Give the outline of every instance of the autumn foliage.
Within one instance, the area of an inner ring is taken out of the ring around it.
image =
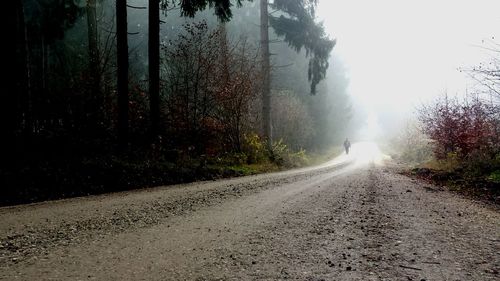
[[[224,27],[210,31],[205,21],[184,25],[185,32],[176,39],[164,47],[163,76],[167,78],[163,83],[163,113],[165,122],[164,126],[170,139],[175,140],[175,146],[181,149],[189,149],[198,155],[205,154],[213,155],[225,151],[241,152],[245,130],[246,118],[248,118],[250,102],[258,92],[257,86],[259,79],[258,65],[256,48],[252,47],[244,39],[230,44],[226,38]]]
[[[434,141],[435,147],[435,155],[439,158],[444,158],[452,152],[463,159],[469,156],[476,151],[481,151],[487,153],[498,153],[500,138],[499,115],[498,108],[482,100],[478,97],[470,97],[462,101],[446,96],[434,104],[422,107],[419,112],[419,118],[423,125],[424,132]]]

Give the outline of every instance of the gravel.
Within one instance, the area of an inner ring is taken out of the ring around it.
[[[348,162],[335,162],[319,167],[219,181],[198,183],[12,207],[0,208],[0,280],[286,280],[498,280],[500,264],[500,215],[497,209],[456,195],[398,174],[392,166],[358,165]]]

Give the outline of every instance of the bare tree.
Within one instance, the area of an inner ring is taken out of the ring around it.
[[[491,55],[491,59],[487,62],[482,63],[477,66],[470,69],[461,69],[464,71],[473,79],[481,85],[485,89],[485,93],[491,97],[491,99],[495,101],[500,104],[500,44],[491,39],[483,41],[484,45],[478,47],[486,51]]]

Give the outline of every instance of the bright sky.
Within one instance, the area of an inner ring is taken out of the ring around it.
[[[485,59],[486,52],[474,45],[481,45],[483,39],[500,38],[500,0],[494,0],[349,0],[321,0],[317,12],[331,37],[337,38],[337,45],[334,50],[347,66],[351,80],[350,94],[370,111],[411,112],[415,106],[441,93],[446,89],[451,93],[463,92],[467,85],[465,75],[456,70],[460,67],[474,65]]]

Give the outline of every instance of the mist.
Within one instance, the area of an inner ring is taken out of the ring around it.
[[[6,19],[2,67],[0,174],[0,280],[499,280],[500,188],[500,0],[378,0],[3,0]]]
[[[483,85],[466,71],[491,62],[494,55],[488,48],[498,49],[499,29],[500,19],[496,12],[500,7],[498,1],[415,1],[321,1],[318,11],[318,15],[328,32],[339,40],[334,52],[347,65],[350,82],[348,92],[353,101],[357,115],[365,115],[361,131],[358,135],[362,138],[384,137],[398,132],[408,120],[415,119],[416,110],[423,104],[430,103],[436,98],[445,95],[462,97],[469,93],[482,91]],[[373,133],[366,135],[367,126],[372,126]]]

